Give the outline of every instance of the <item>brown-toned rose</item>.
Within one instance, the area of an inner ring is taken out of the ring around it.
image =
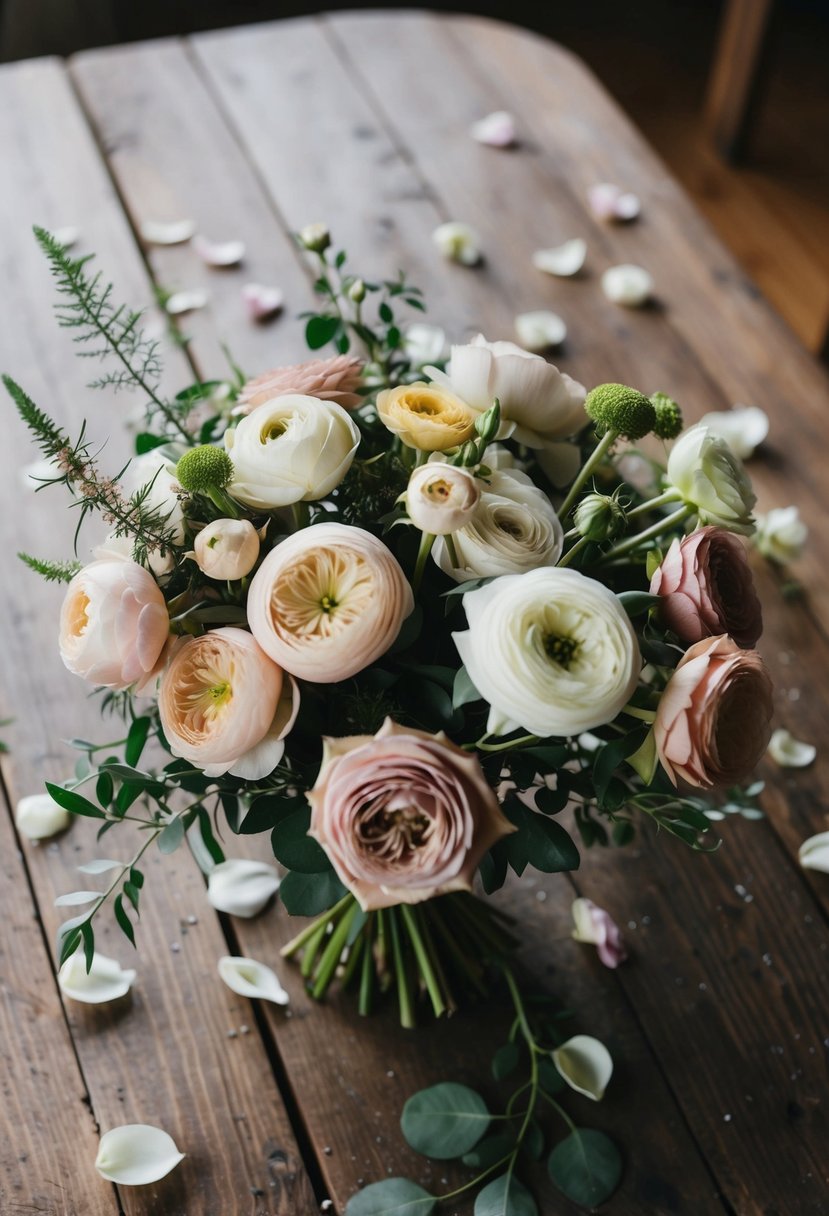
[[[514,830],[503,814],[476,758],[453,744],[442,732],[434,735],[400,726],[388,718],[377,735],[325,739],[323,761],[317,782],[308,795],[312,808],[310,834],[323,846],[339,876],[365,910],[422,902],[444,892],[470,889],[474,872],[486,852],[500,837]]]
[[[355,356],[338,355],[330,358],[311,360],[270,370],[248,381],[242,388],[233,414],[249,414],[256,407],[283,395],[300,394],[333,401],[348,410],[362,404],[364,398],[355,391],[359,387],[363,366],[362,361]]]
[[[663,622],[685,642],[692,643],[708,637],[726,633],[742,648],[754,647],[762,632],[762,610],[744,548],[737,536],[721,528],[706,526],[673,543],[653,577],[650,590],[662,598],[660,607]]]
[[[764,753],[769,742],[773,709],[771,681],[758,651],[741,649],[726,634],[695,643],[684,655],[661,697],[654,725],[654,738],[659,759],[674,786],[681,780],[700,788],[727,786],[740,782],[750,774]]]

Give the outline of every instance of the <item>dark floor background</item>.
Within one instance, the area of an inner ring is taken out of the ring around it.
[[[748,140],[739,164],[727,165],[714,151],[702,121],[705,92],[725,0],[500,0],[496,4],[473,0],[439,1],[420,6],[437,10],[474,12],[524,25],[559,41],[583,57],[636,122],[803,342],[817,352],[824,347],[829,326],[829,0],[776,0],[762,81]],[[319,6],[311,0],[0,0],[0,61],[46,54],[64,54],[95,46],[352,7],[348,0],[332,0]]]

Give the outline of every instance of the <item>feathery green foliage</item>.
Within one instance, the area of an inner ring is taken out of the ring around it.
[[[38,558],[20,551],[17,556],[30,568],[48,581],[64,583],[69,582],[81,568],[81,564],[78,560],[52,561]]]

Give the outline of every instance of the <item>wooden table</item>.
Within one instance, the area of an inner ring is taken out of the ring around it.
[[[329,220],[357,266],[376,276],[406,266],[427,292],[433,319],[458,338],[478,330],[509,338],[516,312],[547,306],[565,315],[571,331],[560,364],[589,385],[613,379],[674,393],[690,418],[734,401],[755,402],[772,415],[771,439],[753,469],[762,508],[798,502],[813,538],[796,571],[809,595],[784,603],[779,579],[759,570],[768,624],[762,647],[776,679],[779,723],[818,744],[822,754],[810,771],[767,769],[763,822],[727,821],[719,853],[701,858],[645,830],[636,848],[589,853],[574,876],[529,876],[500,900],[525,917],[528,952],[538,980],[556,992],[612,1050],[618,1070],[604,1104],[581,1113],[623,1144],[629,1164],[611,1212],[798,1216],[828,1211],[826,1067],[829,1044],[829,878],[797,868],[798,843],[827,825],[826,737],[829,724],[829,595],[822,488],[829,402],[826,377],[763,301],[595,79],[564,49],[485,19],[363,14],[277,24],[8,66],[0,72],[1,222],[5,305],[0,364],[72,429],[87,414],[114,467],[130,405],[87,393],[88,369],[49,318],[50,282],[27,228],[75,224],[125,296],[150,304],[154,287],[206,287],[212,303],[183,324],[192,342],[168,355],[169,383],[224,373],[221,339],[250,373],[302,355],[298,312],[311,302],[308,276],[288,233],[311,220]],[[223,923],[207,907],[200,875],[184,851],[150,864],[134,995],[125,1009],[62,1004],[54,980],[55,895],[77,887],[76,866],[96,852],[84,822],[50,845],[19,844],[5,815],[0,823],[0,1053],[0,1212],[74,1216],[308,1215],[329,1195],[337,1212],[360,1184],[399,1172],[427,1182],[453,1174],[408,1152],[397,1127],[404,1098],[444,1074],[477,1085],[508,1022],[497,1002],[411,1035],[397,1028],[391,1011],[362,1024],[346,1002],[313,1008],[295,971],[282,967],[292,1009],[255,1009],[218,982],[215,960],[229,948],[273,963],[293,926],[279,907],[255,921]],[[101,732],[96,706],[61,666],[54,641],[60,592],[14,564],[17,549],[55,557],[68,551],[72,521],[59,492],[28,498],[18,469],[33,457],[21,426],[10,420],[3,429],[5,574],[0,591],[4,632],[0,718],[14,715],[5,770],[7,803],[67,774],[71,758],[60,739]],[[166,1127],[189,1156],[158,1186],[116,1192],[93,1171],[99,1129],[137,1120]],[[142,249],[134,234],[145,220],[193,216],[207,236],[244,238],[249,252],[244,270],[206,271],[187,247]],[[589,895],[625,924],[633,959],[614,974],[569,938],[573,893]],[[659,304],[634,313],[608,304],[598,287],[601,270],[620,260],[642,263],[655,275]],[[641,222],[621,229],[597,225],[585,209],[585,190],[596,180],[618,181],[644,198]],[[441,262],[430,239],[436,223],[456,217],[480,230],[487,263],[475,272]],[[531,269],[531,252],[578,234],[589,239],[588,272],[576,281],[549,280]],[[241,315],[239,285],[251,279],[284,287],[287,319],[257,328]],[[499,107],[517,114],[523,146],[506,154],[473,143],[469,122]],[[98,945],[131,964],[114,929]],[[548,1191],[544,1215],[576,1209]]]

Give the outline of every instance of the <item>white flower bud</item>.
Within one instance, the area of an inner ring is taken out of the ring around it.
[[[751,514],[756,499],[743,465],[724,440],[715,435],[705,425],[696,425],[680,435],[672,448],[667,465],[667,480],[696,512],[701,523],[723,527],[733,532],[749,535],[754,531],[754,521]]]
[[[331,238],[328,226],[323,223],[314,223],[304,226],[299,233],[299,239],[304,248],[313,253],[323,253],[331,243]]]
[[[405,495],[406,506],[411,522],[423,532],[441,536],[449,534],[464,526],[472,517],[479,501],[481,490],[478,481],[468,470],[441,462],[431,462],[416,468],[412,473]]]
[[[350,285],[347,293],[350,300],[356,304],[362,303],[366,296],[366,289],[364,281],[358,277]]]
[[[249,574],[255,565],[259,555],[260,543],[257,531],[249,521],[224,518],[210,523],[196,536],[194,544],[195,560],[204,574],[218,580],[238,580]]]
[[[51,837],[65,830],[71,823],[71,815],[56,803],[48,793],[25,796],[19,800],[16,810],[15,820],[18,830],[30,840],[39,840]]]

